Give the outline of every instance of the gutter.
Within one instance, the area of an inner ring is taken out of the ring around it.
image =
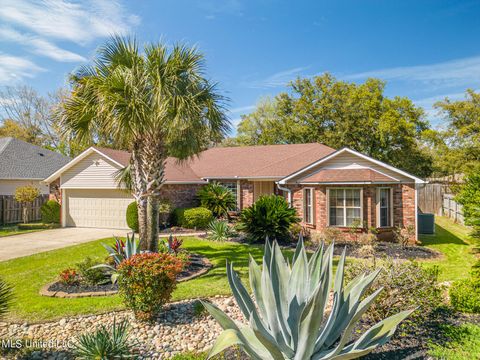
[[[288,202],[291,207],[292,204],[292,196],[291,189],[284,187],[280,186],[279,182],[276,182],[277,188],[280,190],[287,192],[288,196],[287,195]]]

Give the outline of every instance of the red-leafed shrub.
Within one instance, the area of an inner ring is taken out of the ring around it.
[[[127,308],[133,310],[137,318],[144,320],[148,320],[161,310],[162,306],[170,300],[172,293],[176,286],[176,278],[183,268],[183,261],[175,256],[167,253],[146,253],[132,256],[132,257],[123,261],[118,267],[119,279],[119,292]]]
[[[59,281],[64,284],[67,285],[75,285],[79,283],[79,275],[78,273],[75,269],[70,268],[63,270],[59,275]]]

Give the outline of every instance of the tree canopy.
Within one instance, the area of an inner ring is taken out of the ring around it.
[[[344,147],[348,147],[410,172],[418,176],[427,176],[431,173],[432,165],[431,156],[422,145],[423,133],[430,128],[422,109],[414,105],[412,101],[405,97],[386,97],[384,93],[385,83],[377,79],[369,79],[360,84],[337,80],[328,73],[312,78],[298,79],[291,83],[287,92],[283,92],[272,99],[263,99],[251,114],[243,116],[238,128],[238,135],[233,141],[239,145],[300,143],[319,142],[337,149]]]

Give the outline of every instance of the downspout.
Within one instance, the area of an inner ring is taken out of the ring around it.
[[[280,186],[279,182],[276,182],[277,188],[280,190],[287,192],[287,200],[289,205],[291,206],[292,204],[292,196],[291,189],[284,187]]]

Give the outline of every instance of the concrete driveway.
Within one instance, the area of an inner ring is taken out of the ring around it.
[[[0,237],[0,261],[26,256],[38,253],[61,248],[109,237],[113,235],[124,236],[130,230],[120,229],[74,228],[62,228],[3,237]]]

